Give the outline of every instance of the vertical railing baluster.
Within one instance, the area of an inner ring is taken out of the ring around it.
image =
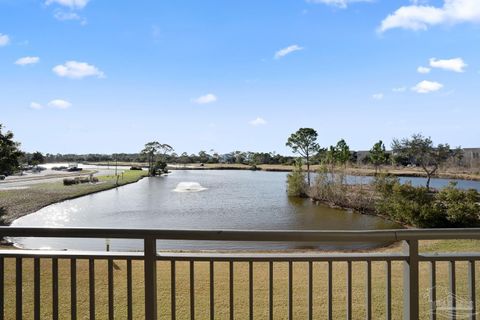
[[[4,302],[5,298],[4,293],[4,258],[2,257],[0,257],[0,301],[0,320],[3,320],[4,318]]]
[[[404,304],[403,320],[417,320],[419,317],[419,288],[418,284],[419,280],[419,268],[418,245],[418,240],[409,240],[404,242],[404,250],[408,255],[407,260],[403,262],[404,266],[403,268],[404,294]]]
[[[372,318],[372,295],[371,288],[372,290],[371,271],[371,261],[367,261],[366,264],[366,319],[369,320]]]
[[[449,302],[449,306],[451,314],[451,320],[456,319],[456,268],[455,261],[449,261],[448,264],[448,269],[449,289],[449,293],[450,293],[448,297]]]
[[[22,258],[16,258],[16,319],[18,320],[22,320],[23,318],[23,314],[22,316],[23,311],[22,309],[23,305],[22,288],[23,276],[22,271],[23,273],[23,262]]]
[[[249,261],[249,319],[252,320],[253,320],[253,261]]]
[[[156,272],[157,260],[156,241],[155,237],[145,237],[144,240],[144,271],[145,293],[145,316],[146,320],[157,320],[157,276]]]
[[[230,316],[230,320],[234,320],[234,263],[231,259],[231,261],[229,261],[229,290],[230,298],[229,296]]]
[[[34,258],[34,319],[36,320],[40,320],[40,296],[41,298],[40,289],[40,280],[41,282],[40,275],[40,259],[38,258]]]
[[[171,270],[171,319],[174,320],[176,319],[176,265],[175,260],[171,260],[170,266]]]
[[[391,270],[391,261],[387,261],[386,264],[386,318],[387,320],[391,320],[392,318],[392,291]]]
[[[274,290],[273,286],[274,280],[274,268],[273,261],[269,261],[269,319],[272,320],[273,320],[274,308],[274,302],[273,298],[274,294]]]
[[[214,262],[211,260],[209,263],[210,270],[209,274],[210,274],[210,318],[212,320],[214,320],[215,314],[215,308],[214,289]]]
[[[90,258],[89,261],[89,308],[90,320],[95,320],[96,315],[95,314],[95,262],[93,258]]]
[[[332,275],[333,277],[332,266],[332,261],[328,261],[328,293],[327,291],[328,299],[328,318],[329,320],[333,320],[333,282]]]
[[[347,295],[346,316],[347,320],[351,320],[352,318],[352,263],[351,261],[347,261],[347,289]]]
[[[429,294],[430,302],[430,319],[432,320],[436,320],[436,262],[431,260],[430,265],[430,290]]]
[[[309,260],[308,265],[308,318],[309,320],[313,320],[313,262]]]
[[[113,265],[114,261],[112,259],[108,259],[108,316],[109,320],[114,320],[114,272]]]
[[[131,259],[127,259],[127,319],[129,320],[133,320],[133,300],[132,295],[133,291],[132,280],[132,261]]]
[[[291,320],[293,319],[293,265],[292,261],[288,261],[288,319]]]
[[[52,319],[54,320],[58,320],[59,318],[58,311],[59,307],[58,298],[58,259],[53,257],[52,262]]]
[[[77,287],[76,274],[76,259],[70,259],[70,279],[71,299],[71,319],[73,320],[77,319],[77,290],[76,285]]]
[[[195,264],[193,260],[191,260],[190,263],[190,316],[191,320],[195,320]]]
[[[475,266],[475,262],[475,260],[468,261],[468,287],[470,304],[471,304],[470,320],[476,320],[476,281]]]

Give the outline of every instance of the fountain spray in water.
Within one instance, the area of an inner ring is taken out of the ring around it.
[[[208,189],[202,186],[197,182],[180,182],[173,191],[176,192],[198,192],[203,191]]]

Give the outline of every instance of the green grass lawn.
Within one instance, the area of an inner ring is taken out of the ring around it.
[[[26,189],[0,190],[0,213],[1,211],[6,224],[10,223],[14,220],[26,214],[34,212],[48,205],[62,201],[105,190],[115,188],[117,180],[115,176],[99,176],[99,183],[91,184],[92,183],[64,186],[62,181],[56,182],[40,184],[35,184]],[[118,186],[135,182],[147,175],[146,171],[129,170],[119,175]]]

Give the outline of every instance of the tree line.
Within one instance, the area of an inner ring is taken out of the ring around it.
[[[413,134],[410,138],[394,139],[391,145],[391,151],[387,153],[385,145],[381,140],[375,143],[369,151],[365,162],[374,165],[376,173],[381,166],[386,164],[397,165],[411,165],[419,167],[424,171],[427,177],[426,187],[429,188],[431,179],[439,169],[443,165],[449,161],[458,162],[463,158],[463,150],[459,147],[452,149],[448,143],[435,145],[430,137],[426,137],[421,134]],[[350,162],[356,160],[348,145],[344,139],[339,140],[335,146],[331,146],[327,148],[321,148],[317,141],[318,137],[318,133],[312,128],[301,128],[288,138],[286,145],[291,148],[294,153],[298,154],[305,160],[307,168],[307,181],[309,186],[311,184],[310,171],[310,165],[313,163],[323,164],[331,167],[332,173],[335,166],[341,166],[345,167]]]

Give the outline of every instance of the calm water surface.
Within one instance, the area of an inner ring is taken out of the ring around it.
[[[115,189],[52,205],[14,221],[13,226],[70,227],[158,228],[189,229],[299,230],[364,229],[386,229],[399,227],[395,223],[373,216],[363,215],[316,205],[309,200],[289,198],[286,193],[286,173],[241,171],[176,171],[167,176],[144,179],[137,183]],[[173,241],[159,241],[159,249],[240,249],[307,248],[315,247],[338,248],[344,244],[268,243],[259,244],[245,243],[226,243]],[[102,250],[106,247],[105,240],[51,239],[40,238],[30,239],[15,238],[17,245],[27,248],[77,249]],[[142,250],[141,242],[133,240],[111,240],[111,250]],[[197,192],[178,192],[177,186],[198,186],[183,182],[196,182],[205,190]],[[360,248],[370,247],[374,244],[363,243],[354,245]]]

